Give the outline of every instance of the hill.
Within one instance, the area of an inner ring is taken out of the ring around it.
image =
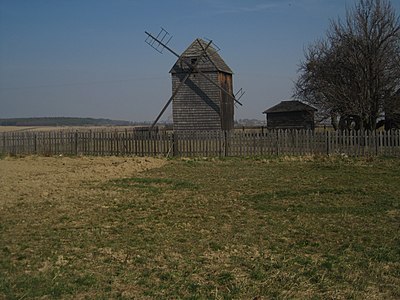
[[[0,126],[128,126],[134,123],[127,121],[106,119],[98,118],[100,119],[90,118],[64,117],[39,117],[37,118],[16,118],[0,119]]]

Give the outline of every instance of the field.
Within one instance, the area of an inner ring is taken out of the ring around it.
[[[166,160],[150,158],[48,157],[3,157],[0,161],[0,299],[54,299],[269,299],[273,298],[328,299],[400,299],[400,240],[399,235],[400,213],[400,160],[385,158],[352,159],[344,157],[291,157],[240,159],[178,159]]]
[[[116,131],[114,130],[122,131],[126,129],[131,130],[136,126],[0,126],[0,133],[5,132],[42,132],[65,131],[77,131],[75,130],[83,131],[87,131],[91,130],[98,131],[104,130],[105,131]]]

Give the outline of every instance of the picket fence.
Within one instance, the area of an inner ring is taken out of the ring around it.
[[[306,130],[267,130],[263,129],[251,130],[194,132],[179,132],[165,131],[151,132],[132,129],[121,131],[61,131],[39,132],[16,132],[0,133],[0,153],[4,155],[26,155],[30,154],[45,155],[91,155],[108,156],[112,155],[121,156],[127,155],[142,156],[220,157],[231,156],[243,157],[252,156],[285,155],[317,155],[343,154],[351,156],[373,156],[377,155],[400,156],[400,131],[342,131],[331,131],[317,132]]]

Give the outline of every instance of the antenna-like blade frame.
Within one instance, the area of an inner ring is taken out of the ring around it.
[[[170,41],[172,38],[168,31],[161,27],[161,29],[157,36],[155,37],[149,33],[145,32],[147,35],[145,42],[158,52],[162,54],[166,46]]]

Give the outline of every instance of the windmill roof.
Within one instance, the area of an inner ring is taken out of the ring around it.
[[[263,112],[264,114],[269,113],[284,112],[305,111],[316,111],[316,109],[310,106],[299,101],[281,101],[280,103],[268,109]]]
[[[233,72],[218,53],[218,51],[211,45],[207,49],[206,54],[207,58],[207,62],[204,63],[200,62],[197,67],[202,71],[206,71],[215,70],[226,73],[233,74]],[[195,58],[199,57],[202,53],[204,48],[206,48],[209,43],[199,38],[194,40],[190,46],[182,53],[181,57],[186,58]],[[179,58],[172,68],[170,72],[175,73],[183,68],[185,69],[188,67],[184,65],[182,66],[179,65]]]

